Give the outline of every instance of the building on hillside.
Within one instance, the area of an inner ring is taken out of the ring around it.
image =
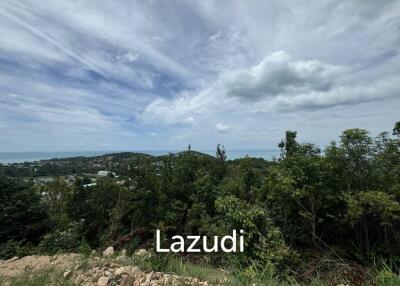
[[[109,171],[98,171],[97,175],[100,177],[104,177],[109,176],[111,175],[115,177],[117,175],[113,172]]]
[[[32,181],[36,184],[45,184],[50,183],[54,181],[54,178],[50,177],[38,177],[40,178],[36,178]]]
[[[93,187],[97,185],[97,183],[90,183],[88,184],[84,184],[83,187],[86,188]]]

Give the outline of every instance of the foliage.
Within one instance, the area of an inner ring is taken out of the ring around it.
[[[224,197],[219,197],[215,202],[218,213],[221,214],[221,225],[225,225],[222,233],[228,233],[234,229],[238,231],[243,228],[246,239],[245,244],[246,252],[243,254],[249,257],[254,257],[264,265],[274,265],[279,263],[287,257],[289,253],[288,248],[285,244],[282,234],[279,228],[275,227],[272,221],[269,217],[266,210],[260,207],[246,203],[233,196],[228,196]]]
[[[0,178],[0,244],[10,240],[19,241],[26,241],[37,242],[47,229],[47,220],[48,218],[46,210],[43,206],[40,195],[28,185],[22,182],[12,179],[4,178]]]
[[[42,253],[46,253],[53,254],[61,252],[87,252],[88,249],[90,249],[85,240],[82,234],[82,225],[78,223],[71,223],[66,229],[62,231],[58,229],[52,232],[45,235],[39,245],[39,249]]]
[[[39,271],[35,271],[29,270],[25,272],[21,275],[8,280],[6,285],[15,286],[37,286],[50,285],[67,286],[71,286],[75,285],[70,279],[66,279],[63,275],[63,271],[54,267],[52,268],[47,268]],[[2,280],[0,276],[0,285]]]
[[[396,122],[393,132],[383,132],[374,138],[364,129],[351,129],[343,131],[338,142],[332,142],[323,150],[311,143],[298,142],[296,131],[288,131],[280,144],[281,156],[276,160],[268,162],[262,159],[246,158],[229,161],[223,146],[217,145],[216,157],[205,155],[191,150],[159,157],[132,155],[125,153],[96,158],[105,162],[114,158],[118,164],[111,168],[120,178],[97,178],[97,186],[84,187],[81,180],[74,185],[68,184],[61,178],[41,187],[33,187],[25,183],[7,178],[0,178],[0,223],[10,227],[0,229],[0,242],[14,253],[30,243],[34,248],[42,238],[40,249],[52,252],[63,250],[103,247],[113,244],[133,250],[140,245],[150,246],[154,245],[154,230],[160,229],[166,241],[174,235],[228,235],[233,229],[245,231],[245,253],[234,256],[241,269],[240,277],[268,276],[270,271],[276,274],[293,273],[300,277],[310,263],[325,256],[334,257],[339,261],[351,261],[362,268],[372,264],[378,259],[389,260],[400,256],[400,123]],[[235,264],[230,255],[208,255],[201,258],[216,264],[227,263]],[[87,159],[73,160],[81,170],[94,171],[92,167],[86,166]],[[7,174],[18,173],[17,169],[7,165]],[[66,172],[70,172],[74,166],[67,164]],[[89,181],[85,173],[82,180]],[[383,271],[377,276],[384,277]]]
[[[18,241],[10,240],[5,243],[0,244],[0,258],[5,259],[9,259],[15,256],[21,257],[23,256],[30,255],[34,254],[38,252],[37,247],[35,247],[32,243],[24,241]]]

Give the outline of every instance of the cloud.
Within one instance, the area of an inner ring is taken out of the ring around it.
[[[283,94],[293,94],[318,91],[326,91],[331,89],[336,83],[339,77],[345,75],[347,71],[345,67],[323,63],[317,60],[308,60],[292,61],[290,55],[283,51],[277,51],[267,56],[258,64],[247,69],[242,69],[225,73],[221,78],[222,83],[225,87],[225,91],[228,96],[232,96],[250,100],[256,100],[266,97],[274,97]]]
[[[224,91],[225,96],[232,97],[247,101],[241,104],[252,113],[257,112],[285,111],[283,112],[305,109],[325,108],[351,104],[358,104],[390,98],[400,97],[400,75],[382,75],[367,81],[360,79],[358,71],[347,66],[332,65],[316,60],[299,60],[295,61],[285,52],[279,51],[267,56],[258,64],[247,69],[242,69],[228,72],[222,76],[219,85],[219,89]]]
[[[318,91],[299,94],[292,96],[283,96],[275,98],[275,99],[267,104],[274,108],[284,111],[289,111],[301,109],[311,109],[326,108],[344,105],[352,105],[381,100],[389,98],[395,98],[400,96],[400,87],[398,83],[400,82],[400,76],[389,76],[389,77],[377,80],[374,82],[368,84],[356,86],[346,85],[339,86],[327,91]]]
[[[219,133],[226,133],[230,130],[229,126],[219,123],[217,125],[216,123],[216,128]]]
[[[159,98],[150,103],[142,112],[138,118],[145,123],[152,123],[156,122],[169,125],[174,124],[191,124],[195,121],[192,114],[198,114],[203,112],[205,108],[210,109],[210,105],[214,105],[215,103],[214,99],[209,95],[214,89],[213,85],[196,93],[183,92],[170,99]]]
[[[192,116],[187,117],[184,121],[184,122],[188,124],[193,124],[195,120],[194,119]]]
[[[357,69],[342,65],[335,65],[315,60],[293,60],[289,54],[283,51],[277,51],[263,58],[257,65],[221,73],[215,84],[201,91],[197,94],[189,93],[182,94],[168,100],[162,99],[152,102],[144,111],[143,115],[148,118],[156,119],[167,124],[173,124],[183,120],[182,118],[194,112],[211,114],[224,113],[239,109],[245,113],[252,114],[258,112],[273,113],[301,110],[308,110],[346,105],[352,105],[398,97],[400,93],[400,77],[396,75],[380,75],[373,79],[363,80],[362,75]]]

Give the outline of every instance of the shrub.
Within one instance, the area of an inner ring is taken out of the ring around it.
[[[40,251],[44,253],[49,253],[51,254],[59,252],[89,252],[90,248],[87,243],[82,234],[82,227],[81,223],[74,222],[70,224],[66,230],[57,230],[53,232],[46,234],[41,242],[40,241],[39,247]]]
[[[26,243],[22,241],[16,242],[18,241],[10,240],[5,243],[1,244],[0,245],[0,259],[8,259],[13,257],[16,256],[20,257],[35,254],[37,253],[37,247],[33,246],[30,242]]]

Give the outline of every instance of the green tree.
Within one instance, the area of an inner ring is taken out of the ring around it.
[[[397,122],[396,122],[394,127],[393,130],[393,135],[400,137],[400,121],[399,121]]]
[[[244,230],[245,256],[255,259],[265,265],[268,264],[276,267],[290,255],[289,249],[285,243],[280,229],[275,226],[266,209],[256,205],[248,203],[239,199],[234,196],[219,197],[215,202],[216,208],[220,216],[220,232],[225,235],[233,230]]]
[[[373,254],[384,252],[394,254],[399,253],[398,242],[400,238],[400,234],[398,231],[400,216],[400,204],[391,196],[385,193],[376,191],[359,192],[356,196],[346,195],[348,206],[348,216],[353,226],[357,228],[355,240],[359,247],[363,251],[362,255],[369,257]]]
[[[48,216],[46,207],[41,202],[40,194],[28,185],[17,180],[0,177],[0,226],[0,244],[5,243],[10,240],[19,241],[23,241],[37,243],[48,228]]]
[[[296,142],[297,132],[295,131],[286,131],[285,139],[280,142],[278,146],[281,148],[283,156],[289,156],[295,152],[297,148],[297,140]]]
[[[43,196],[43,203],[47,206],[51,220],[55,228],[62,230],[66,228],[71,221],[68,216],[68,212],[67,207],[73,190],[65,181],[63,177],[60,177],[48,184],[41,187],[41,192]]]

